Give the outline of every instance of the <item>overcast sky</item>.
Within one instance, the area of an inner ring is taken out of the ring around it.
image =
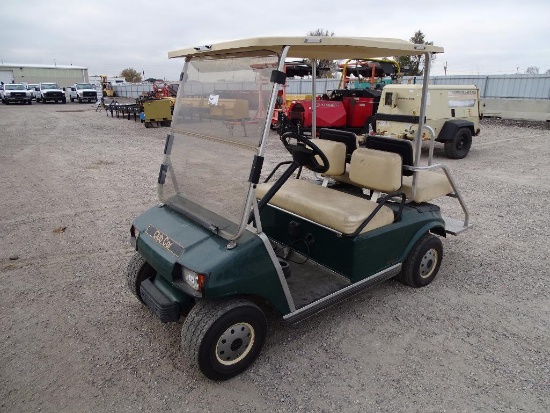
[[[416,30],[422,30],[427,40],[445,48],[445,53],[437,57],[431,74],[441,75],[446,61],[449,75],[478,74],[505,74],[522,73],[530,66],[537,66],[542,74],[550,68],[550,0],[499,1],[469,0],[450,1],[394,0],[386,2],[363,0],[332,1],[264,0],[245,1],[209,0],[131,1],[95,0],[2,0],[0,14],[0,59],[3,63],[56,64],[83,66],[88,68],[89,75],[118,75],[123,68],[131,67],[145,72],[145,77],[177,79],[183,63],[181,59],[167,59],[167,52],[181,48],[249,37],[268,36],[300,36],[318,28],[328,29],[338,36],[391,37],[408,40]]]

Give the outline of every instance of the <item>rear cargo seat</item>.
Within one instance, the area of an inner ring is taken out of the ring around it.
[[[439,197],[444,196],[453,192],[452,186],[447,177],[443,174],[431,171],[417,171],[417,184],[414,196],[412,187],[413,175],[412,171],[404,169],[403,174],[402,185],[399,189],[399,192],[404,192],[408,200],[418,203],[428,202]],[[366,146],[373,149],[395,153],[402,157],[404,165],[413,166],[413,147],[410,141],[390,137],[370,136],[366,140]],[[357,185],[357,178],[352,180],[349,168],[344,168],[343,173],[335,173],[329,170],[325,175],[338,181],[350,184]],[[358,185],[366,189],[375,190],[377,189],[367,185]]]
[[[379,205],[366,199],[321,186],[306,180],[290,179],[282,187],[270,200],[270,204],[346,235],[354,234],[363,223]],[[401,185],[401,173],[402,165],[400,156],[396,154],[368,149],[357,149],[352,156],[350,166],[350,177],[358,186],[371,187],[386,193],[391,193],[397,190]],[[345,166],[345,144],[336,142],[325,141],[319,146],[327,156],[331,169],[335,168],[342,173]],[[362,233],[394,223],[394,212],[384,204],[361,231]],[[258,199],[264,196],[271,186],[271,182],[257,185],[256,194]]]

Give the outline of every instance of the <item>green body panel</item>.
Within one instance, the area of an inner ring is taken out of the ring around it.
[[[166,282],[162,282],[162,291],[171,298],[179,302],[184,310],[194,303],[174,282],[174,276],[179,277],[180,265],[198,273],[206,274],[207,278],[203,297],[209,299],[215,299],[232,296],[253,295],[268,301],[276,310],[283,314],[287,314],[290,310],[274,265],[264,244],[259,236],[247,231],[237,241],[237,247],[227,250],[228,241],[166,206],[150,208],[135,219],[134,225],[140,234],[136,244],[138,251]],[[178,256],[161,245],[145,232],[150,224],[183,248],[183,252]],[[170,295],[166,294],[166,289],[174,290]]]
[[[268,205],[261,213],[263,229],[268,236],[276,241],[287,245],[346,277],[353,283],[369,277],[386,268],[404,261],[410,250],[419,238],[432,228],[437,227],[444,228],[444,222],[437,207],[433,206],[422,212],[413,207],[405,206],[401,220],[396,223],[362,234],[354,238],[339,236],[335,233],[317,225],[293,216]],[[290,235],[289,224],[293,221],[299,224]],[[304,240],[308,239],[311,241],[308,246]]]

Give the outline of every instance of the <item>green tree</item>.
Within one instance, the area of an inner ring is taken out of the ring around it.
[[[127,68],[123,70],[122,70],[120,74],[120,76],[125,78],[126,82],[133,83],[138,83],[142,81],[142,77],[141,74],[134,69],[132,68]]]
[[[412,76],[419,76],[423,74],[424,67],[424,56],[420,55],[418,56],[400,56],[395,59],[399,64],[401,72],[405,75]],[[432,41],[429,42],[425,40],[425,35],[421,30],[417,30],[414,34],[409,40],[415,44],[434,45]]]
[[[319,77],[324,78],[331,78],[333,75],[333,71],[337,70],[337,62],[332,60],[327,60],[323,59],[321,60],[317,60],[316,63],[319,70]],[[334,37],[335,33],[325,29],[317,28],[316,30],[310,31],[306,34],[307,36],[318,37],[318,36],[325,37]],[[306,60],[311,64],[311,60],[307,59]]]

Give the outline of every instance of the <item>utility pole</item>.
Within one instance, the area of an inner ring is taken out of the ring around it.
[[[446,77],[447,73],[447,61],[445,61],[444,68],[444,74]]]

